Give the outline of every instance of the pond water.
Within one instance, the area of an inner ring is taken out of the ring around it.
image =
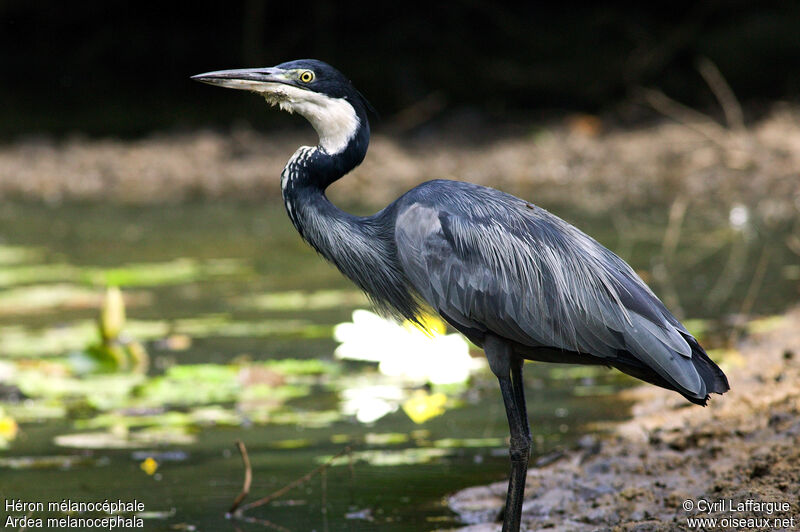
[[[380,376],[370,364],[334,360],[333,325],[350,320],[353,309],[369,307],[346,280],[301,242],[281,207],[222,202],[143,207],[95,204],[44,205],[13,202],[0,206],[0,409],[20,422],[19,432],[0,453],[1,498],[40,502],[138,500],[144,504],[146,530],[432,530],[460,525],[444,503],[447,495],[463,487],[505,479],[507,472],[507,426],[497,384],[487,369],[474,374],[469,386],[430,390],[406,385],[402,394],[443,392],[448,398],[442,414],[416,424],[401,408],[369,424],[342,413],[343,390],[376,385],[403,387]],[[738,313],[777,313],[797,299],[798,260],[784,244],[787,230],[730,226],[728,213],[689,213],[678,234],[666,237],[667,206],[644,209],[622,220],[610,214],[587,215],[547,206],[624,256],[711,347],[722,345],[732,332],[729,317]],[[533,461],[627,416],[627,404],[614,394],[634,381],[604,369],[531,364],[526,366],[526,388],[535,441]],[[127,299],[127,333],[145,346],[151,359],[147,376],[130,371],[100,372],[87,369],[86,346],[91,343],[103,284],[120,284]],[[224,515],[242,486],[243,468],[234,441],[245,441],[254,472],[250,501],[280,489],[350,445],[353,453],[274,501],[246,513],[262,522],[229,521]],[[268,365],[268,361],[294,359],[300,370]],[[32,512],[32,517],[64,517],[64,513]],[[27,512],[3,511],[2,520]]]

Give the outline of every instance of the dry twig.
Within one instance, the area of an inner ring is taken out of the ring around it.
[[[744,132],[745,128],[742,109],[733,91],[715,64],[709,59],[705,57],[701,57],[697,63],[697,69],[710,88],[723,110],[729,128],[738,132]]]
[[[249,494],[252,481],[252,470],[245,444],[241,440],[237,440],[236,444],[240,452],[245,470],[243,485],[241,491],[237,496],[227,514],[230,515],[234,513],[242,502],[247,496]]]
[[[697,111],[670,98],[661,91],[654,89],[641,89],[639,92],[640,98],[655,110],[703,136],[724,150],[728,148],[728,132],[716,122],[706,115]]]
[[[345,447],[343,450],[333,456],[323,464],[317,467],[301,477],[291,482],[285,486],[262,498],[242,506],[238,513],[240,513],[253,508],[264,505],[280,497],[292,489],[303,484],[327,468],[338,458],[350,452],[350,447]]]
[[[289,491],[303,484],[318,474],[326,472],[327,468],[331,466],[334,461],[345,454],[350,455],[351,447],[346,447],[319,466],[274,492],[258,500],[242,505],[244,500],[250,492],[253,477],[251,465],[245,444],[238,439],[236,443],[240,452],[245,470],[243,485],[241,490],[234,500],[230,509],[227,513],[226,517],[259,524],[284,532],[289,532],[288,529],[265,520],[245,516],[244,512],[250,509],[264,505],[280,497]],[[325,525],[327,529],[327,476],[323,476],[323,513],[325,521]]]
[[[759,293],[768,265],[771,249],[766,245],[764,245],[757,264],[753,273],[752,279],[739,310],[739,315],[745,316],[749,314]],[[737,344],[741,334],[741,330],[734,329],[731,333],[729,344],[734,347]]]

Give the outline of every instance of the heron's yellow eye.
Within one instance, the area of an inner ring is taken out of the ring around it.
[[[304,83],[310,83],[314,78],[314,72],[310,71],[307,70],[302,72],[299,77],[300,81]]]

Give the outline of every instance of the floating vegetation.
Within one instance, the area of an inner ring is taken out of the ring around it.
[[[105,432],[88,432],[55,436],[54,442],[57,446],[84,449],[129,449],[163,445],[190,445],[196,441],[196,435],[181,427],[159,427],[133,431],[120,430]]]
[[[0,326],[0,356],[12,358],[35,358],[59,355],[70,352],[81,352],[89,345],[97,340],[97,322],[93,320],[82,320],[58,325],[54,327],[26,327],[18,325]],[[165,337],[169,333],[170,327],[167,321],[146,321],[128,320],[125,329],[129,335],[142,341]]]
[[[49,399],[74,402],[80,400],[90,407],[99,410],[106,410],[127,405],[135,387],[145,381],[146,377],[140,374],[121,374],[91,375],[79,378],[71,376],[66,373],[66,368],[62,368],[63,373],[60,374],[46,368],[59,368],[55,365],[45,366],[41,365],[19,370],[11,382],[18,387],[25,396],[42,399]]]
[[[159,465],[157,461],[152,457],[149,456],[143,460],[140,464],[140,469],[145,472],[149,476],[154,475],[158,469]]]
[[[504,438],[449,438],[436,440],[432,442],[434,447],[441,448],[499,448],[506,449],[506,442]]]
[[[274,405],[266,405],[262,404],[258,406],[241,402],[237,404],[237,409],[249,422],[257,424],[292,425],[307,428],[322,428],[329,427],[334,423],[343,419],[343,414],[335,410],[290,410]]]
[[[240,261],[233,259],[215,259],[202,261],[190,258],[179,258],[170,261],[146,263],[134,263],[112,268],[82,267],[64,263],[44,264],[7,265],[0,262],[0,287],[16,285],[52,282],[70,282],[103,287],[111,285],[129,287],[175,285],[188,283],[221,276],[233,276],[250,275],[251,269]]]
[[[401,402],[405,397],[405,391],[398,385],[374,385],[368,384],[363,386],[345,387],[341,392],[341,398],[340,409],[344,415],[353,416],[361,423],[372,423],[393,412],[397,411]]]
[[[136,403],[140,406],[185,406],[215,403],[233,402],[239,394],[239,384],[237,380],[238,368],[230,365],[200,364],[198,365],[179,365],[170,367],[163,375],[149,379],[136,389]]]
[[[89,346],[84,352],[88,362],[94,362],[94,367],[88,364],[82,368],[85,372],[110,371],[131,371],[145,374],[149,365],[149,357],[143,345],[133,338],[121,336],[126,323],[125,307],[121,291],[116,287],[108,287],[104,298],[98,323],[99,341]]]
[[[8,446],[8,443],[16,438],[19,429],[16,420],[12,417],[4,412],[2,408],[0,408],[0,448],[4,448]]]
[[[406,443],[410,440],[409,434],[393,432],[391,433],[369,433],[365,434],[365,443],[376,446],[393,445]]]
[[[285,334],[301,334],[305,336],[326,337],[330,335],[330,327],[313,326],[308,320],[277,320],[245,321],[233,321],[230,316],[222,314],[185,319],[174,320],[171,325],[174,332],[196,338],[211,337],[262,337]]]
[[[402,406],[403,410],[414,423],[420,424],[432,418],[444,414],[447,401],[447,396],[440,392],[431,394],[423,390],[417,390],[413,395],[403,402]]]
[[[67,407],[62,401],[49,399],[27,399],[23,402],[8,402],[3,405],[4,410],[19,423],[23,423],[42,422],[50,420],[57,420],[64,419],[68,411]]]
[[[141,341],[166,339],[176,335],[192,338],[224,337],[235,338],[279,336],[284,335],[308,338],[324,338],[330,336],[331,327],[312,324],[305,320],[234,321],[229,315],[214,314],[187,319],[147,321],[143,320],[130,320],[126,322],[125,330],[128,335]],[[82,320],[49,328],[30,328],[18,325],[0,326],[0,356],[15,358],[53,356],[72,351],[82,351],[85,347],[96,339],[97,331],[96,321]],[[185,338],[179,342],[186,344]]]
[[[45,311],[66,310],[76,310],[100,307],[103,300],[103,293],[98,289],[71,284],[61,283],[26,286],[8,289],[0,291],[0,315],[14,315],[40,313]],[[127,293],[125,299],[126,304],[148,304],[152,299],[149,293],[145,292]]]
[[[252,295],[240,298],[236,301],[243,307],[269,311],[297,311],[320,310],[345,307],[355,308],[368,303],[366,296],[362,292],[355,290],[322,290],[313,292],[295,291],[276,292]]]
[[[353,461],[362,461],[373,466],[387,467],[407,465],[425,464],[437,459],[451,455],[453,451],[447,448],[408,448],[400,450],[370,450],[355,452],[351,455]],[[332,465],[344,465],[348,463],[348,459],[338,459]],[[326,463],[331,457],[319,457],[316,461],[319,463]]]
[[[395,350],[394,359],[378,363],[388,376],[380,373],[351,376],[343,372],[341,363],[317,360],[286,359],[252,363],[245,358],[230,364],[182,364],[170,366],[159,376],[145,375],[148,358],[143,345],[132,339],[164,341],[169,338],[183,338],[181,345],[190,346],[192,339],[207,337],[258,337],[278,334],[329,335],[332,328],[315,325],[311,331],[306,320],[234,321],[228,314],[210,314],[168,321],[127,320],[124,296],[120,290],[111,286],[106,292],[97,324],[87,320],[54,329],[29,330],[9,325],[0,341],[1,351],[18,359],[0,367],[0,379],[26,398],[31,407],[26,422],[71,415],[75,429],[89,432],[58,435],[54,441],[60,446],[90,449],[141,448],[148,445],[179,445],[191,443],[198,428],[212,426],[240,426],[246,424],[292,424],[304,427],[324,428],[348,416],[367,424],[401,409],[417,424],[444,413],[448,398],[441,392],[412,391],[420,382],[446,382],[434,374],[411,373],[398,365],[400,351]],[[443,322],[429,319],[427,332],[409,325],[401,326],[366,313],[367,321],[378,319],[396,335],[398,347],[416,356],[424,344],[432,344],[437,356],[452,362],[453,356],[438,351],[450,343],[452,353],[473,368],[465,342],[457,335],[446,336]],[[339,408],[317,409],[290,407],[287,402],[308,396],[315,385],[339,393]],[[302,302],[320,308],[330,304],[342,304],[353,292],[323,292],[310,295]]]
[[[311,446],[313,442],[311,440],[299,438],[300,439],[289,439],[273,441],[268,443],[268,446],[273,448],[280,449],[297,449],[306,448]]]
[[[21,470],[30,469],[57,469],[64,470],[79,466],[100,466],[107,465],[110,461],[105,457],[96,457],[90,454],[72,454],[68,455],[22,456],[0,458],[0,468],[4,468]]]

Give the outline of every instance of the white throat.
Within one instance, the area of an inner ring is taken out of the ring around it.
[[[360,127],[360,121],[353,106],[344,98],[334,98],[318,93],[279,83],[261,83],[257,90],[272,105],[279,105],[281,109],[292,113],[296,112],[308,120],[316,131],[319,137],[319,146],[331,155],[335,155],[343,151]]]

